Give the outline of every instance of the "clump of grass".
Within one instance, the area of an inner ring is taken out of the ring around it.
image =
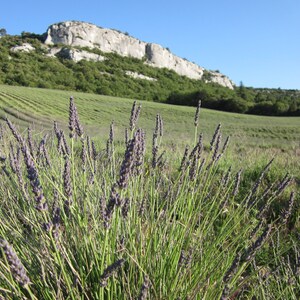
[[[1,134],[1,180],[0,233],[2,253],[0,260],[0,295],[6,299],[233,299],[299,298],[299,274],[300,266],[299,241],[295,228],[298,207],[295,203],[298,195],[292,192],[286,206],[282,207],[282,212],[276,214],[271,208],[279,196],[286,195],[288,187],[292,182],[289,175],[276,182],[268,182],[266,178],[271,164],[267,164],[260,172],[252,186],[244,187],[242,168],[235,174],[231,167],[224,170],[221,161],[225,159],[229,138],[222,142],[221,125],[217,126],[209,147],[203,146],[203,134],[198,135],[200,101],[194,118],[195,134],[195,143],[186,147],[182,158],[172,156],[163,144],[164,137],[162,115],[157,115],[152,140],[152,149],[147,151],[146,133],[137,125],[141,109],[134,101],[127,132],[124,150],[119,150],[125,143],[114,138],[114,122],[110,126],[107,150],[98,148],[93,140],[86,136],[80,123],[74,98],[70,97],[68,135],[54,123],[54,132],[42,137],[40,142],[34,140],[31,128],[27,133],[27,140],[20,134],[9,120],[7,129]]]

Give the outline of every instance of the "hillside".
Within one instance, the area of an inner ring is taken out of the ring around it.
[[[82,38],[69,34],[76,42],[54,43],[62,40],[55,40],[50,27],[47,34],[41,35],[23,32],[21,36],[2,36],[0,40],[0,83],[11,85],[18,85],[30,87],[51,88],[65,90],[73,90],[98,94],[146,100],[165,103],[193,106],[201,99],[203,107],[226,111],[263,115],[300,115],[300,93],[296,90],[266,89],[259,89],[244,87],[241,83],[239,87],[229,88],[216,83],[216,78],[228,79],[218,71],[213,72],[200,68],[201,78],[195,79],[180,75],[174,70],[164,67],[158,67],[156,63],[150,61],[148,57],[139,58],[121,55],[117,52],[104,52],[102,47],[87,47],[77,46],[79,39],[82,43]],[[177,61],[188,64],[185,59],[180,60],[170,52],[168,62]],[[122,33],[117,32],[119,37],[136,40]],[[159,48],[156,53],[167,53],[165,49]],[[108,35],[116,34],[113,30]]]

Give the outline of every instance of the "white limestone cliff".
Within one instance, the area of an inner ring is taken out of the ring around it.
[[[92,24],[84,22],[72,21],[68,21],[51,25],[48,29],[45,44],[52,45],[59,44],[100,49],[103,52],[113,52],[123,56],[130,56],[136,58],[145,60],[145,63],[157,68],[167,68],[173,70],[180,75],[186,76],[190,78],[200,80],[204,73],[205,69],[187,60],[173,54],[167,49],[157,44],[144,42],[116,30],[102,28]],[[222,74],[210,71],[210,81],[215,82],[223,86],[233,89],[234,84],[229,78]]]

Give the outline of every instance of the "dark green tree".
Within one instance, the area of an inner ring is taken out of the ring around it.
[[[247,100],[247,91],[242,81],[241,81],[238,89],[238,93],[237,91],[238,96],[239,96],[245,100]]]
[[[7,34],[7,32],[5,28],[1,28],[0,31],[0,36],[6,36]]]

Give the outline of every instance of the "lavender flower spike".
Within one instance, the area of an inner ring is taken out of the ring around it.
[[[105,287],[106,286],[108,282],[107,282],[110,277],[124,264],[125,260],[124,259],[120,259],[106,268],[100,278],[100,283],[101,287]]]
[[[148,291],[150,286],[150,281],[148,276],[146,274],[144,277],[144,281],[141,288],[139,298],[138,296],[138,300],[146,300],[147,298]]]
[[[70,97],[69,110],[69,122],[70,138],[73,138],[75,134],[76,120],[75,122],[76,116],[76,110],[74,102],[74,100],[73,96]]]
[[[287,224],[288,220],[292,213],[292,211],[294,204],[295,193],[293,192],[291,192],[289,201],[288,206],[284,212],[283,211],[282,218],[282,222],[283,224]]]
[[[72,138],[75,136],[75,132],[79,137],[82,137],[83,135],[83,129],[79,121],[78,112],[77,114],[77,109],[74,102],[74,97],[72,96],[70,97],[69,112],[69,124],[70,134],[70,138]]]
[[[11,273],[12,275],[18,283],[22,286],[24,286],[30,283],[30,280],[26,273],[26,271],[22,263],[15,252],[13,248],[7,241],[0,238],[0,246],[3,250],[10,268]]]
[[[198,126],[200,111],[201,104],[201,100],[199,100],[198,103],[194,119],[194,126],[196,127]]]

